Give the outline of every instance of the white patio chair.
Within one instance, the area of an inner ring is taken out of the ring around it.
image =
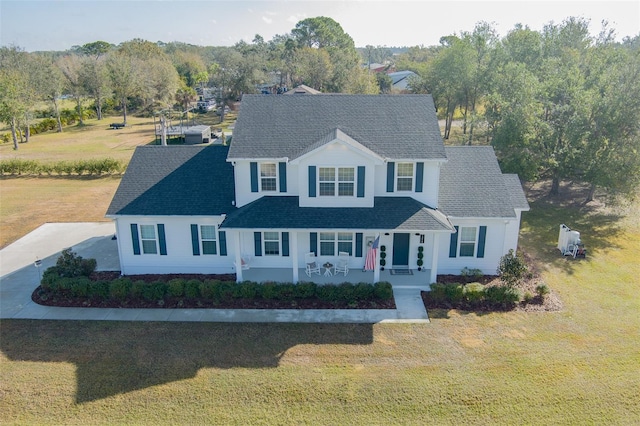
[[[319,275],[321,275],[320,269],[320,265],[318,264],[317,259],[315,255],[315,253],[311,252],[306,254],[305,255],[305,271],[308,276],[311,277],[311,274],[316,273]]]
[[[350,256],[348,252],[339,252],[338,260],[337,261],[334,270],[334,275],[337,275],[339,273],[343,273],[345,277],[348,274],[349,270],[348,265]]]

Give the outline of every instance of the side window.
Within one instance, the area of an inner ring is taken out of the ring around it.
[[[216,226],[212,225],[200,225],[200,232],[202,251],[202,255],[217,255],[216,232]]]
[[[397,163],[397,176],[396,191],[413,191],[413,185],[414,167],[413,163]]]
[[[461,227],[460,230],[459,257],[473,257],[475,254],[476,237],[477,233],[477,227]]]
[[[140,233],[142,245],[142,252],[145,254],[158,254],[157,243],[157,239],[156,234],[155,225],[140,225]]]
[[[260,177],[261,191],[277,191],[277,180],[276,163],[261,163],[260,166]]]
[[[280,254],[280,236],[279,232],[264,232],[263,237],[264,250],[264,254],[267,256],[271,255],[276,256]]]

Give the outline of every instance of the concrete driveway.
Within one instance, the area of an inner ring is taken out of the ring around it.
[[[96,258],[98,270],[120,270],[116,241],[112,239],[115,232],[114,224],[110,222],[94,223],[47,223],[0,251],[0,319],[94,320],[145,321],[195,321],[218,322],[287,322],[310,323],[379,323],[390,322],[413,323],[427,323],[429,320],[420,296],[420,289],[412,287],[393,287],[397,310],[385,309],[351,310],[344,309],[290,310],[285,309],[271,310],[237,309],[125,309],[48,307],[36,304],[31,299],[31,294],[39,284],[39,276],[47,268],[55,264],[62,249],[70,247],[84,258]],[[37,258],[43,261],[38,269],[33,264]]]

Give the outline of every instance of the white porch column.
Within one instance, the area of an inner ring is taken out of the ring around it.
[[[299,280],[298,256],[298,231],[291,231],[290,244],[291,244],[290,248],[292,261],[293,275],[293,283],[297,284]]]
[[[242,269],[242,264],[240,234],[239,230],[234,232],[235,260],[236,277],[236,282],[243,282]]]
[[[433,236],[432,259],[430,273],[430,283],[435,283],[437,280],[437,274],[439,250],[439,233],[434,233]]]

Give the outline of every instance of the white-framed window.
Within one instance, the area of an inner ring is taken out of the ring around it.
[[[158,250],[156,229],[155,225],[140,225],[140,234],[142,246],[142,252],[145,254],[157,254]]]
[[[265,256],[276,256],[280,255],[280,232],[263,232],[263,247]]]
[[[200,225],[200,235],[202,251],[203,255],[217,255],[216,225]]]
[[[397,163],[396,182],[396,191],[413,191],[414,163]]]
[[[277,191],[277,165],[274,163],[260,163],[260,181],[261,191],[266,192],[272,192]]]
[[[353,233],[343,232],[333,233],[335,232],[321,232],[319,236],[320,240],[320,256],[335,256],[340,252],[348,252],[351,256],[353,253],[353,239],[354,241]]]
[[[477,239],[477,227],[460,227],[459,250],[459,257],[475,257],[475,250]]]
[[[354,196],[355,186],[355,167],[320,167],[318,174],[318,194],[321,196]]]
[[[350,256],[353,255],[353,233],[349,233],[339,232],[338,235],[338,242],[337,244],[338,252],[348,252]]]

